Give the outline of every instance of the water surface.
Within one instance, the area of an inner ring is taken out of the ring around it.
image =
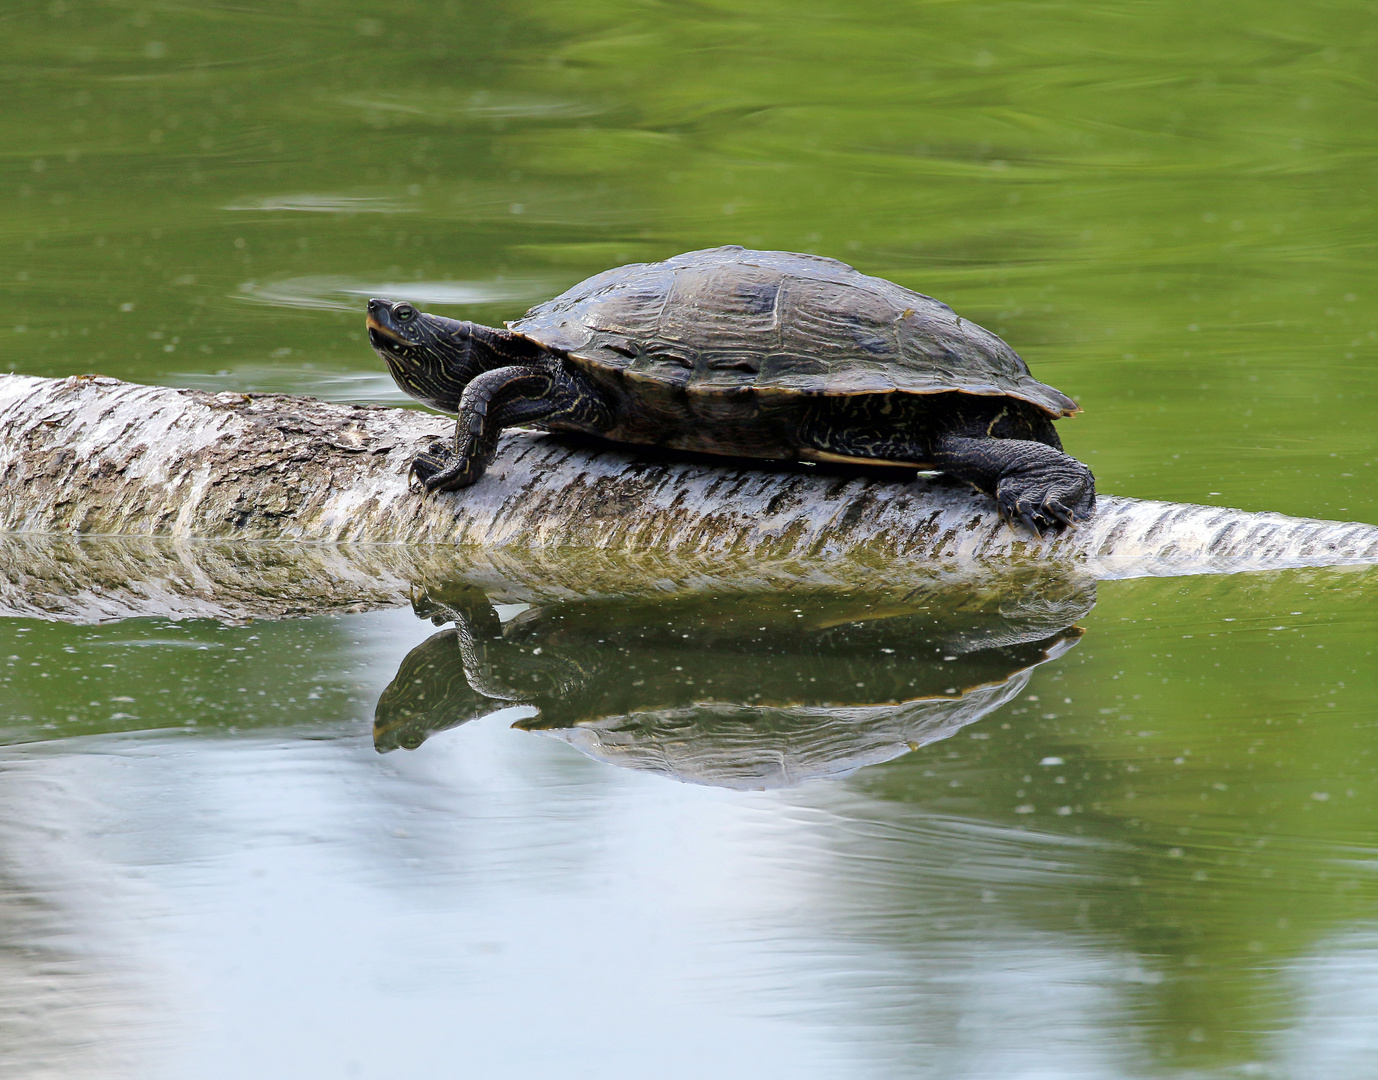
[[[146,617],[92,627],[16,616],[0,623],[0,1057],[6,1076],[597,1077],[1368,1077],[1375,1052],[1378,952],[1372,735],[1378,715],[1371,570],[1103,582],[1083,601],[975,609],[875,595],[474,598],[458,613],[489,627],[464,657],[455,611],[402,609],[242,624]],[[0,342],[14,371],[401,403],[363,339],[361,298],[381,292],[493,324],[607,266],[723,243],[819,252],[939,297],[1001,335],[1086,410],[1062,434],[1111,493],[1378,522],[1375,488],[1375,14],[1365,4],[799,4],[268,3],[155,5],[15,1],[0,14],[8,50],[0,68]],[[407,678],[442,704],[400,707]]]

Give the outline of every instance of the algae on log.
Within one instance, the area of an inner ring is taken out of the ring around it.
[[[1071,561],[1093,577],[1216,572],[1378,561],[1378,527],[1102,496],[1096,518],[1071,533],[1041,541],[999,522],[991,499],[942,477],[895,479],[656,457],[526,432],[507,432],[491,470],[472,488],[425,499],[407,487],[407,468],[418,450],[453,429],[444,417],[393,408],[345,406],[283,395],[219,394],[135,385],[97,376],[51,380],[0,375],[0,531],[186,538],[436,545],[509,553],[509,561],[574,549],[645,562],[644,573],[710,573],[719,564],[756,578],[749,566],[777,568],[787,579],[826,567],[823,577],[900,576],[923,565],[972,566],[992,563]]]
[[[436,545],[323,544],[182,540],[157,538],[0,535],[0,614],[90,624],[151,615],[232,622],[406,606],[418,594],[477,589],[494,601],[532,604],[635,596],[785,594],[800,597],[839,593],[870,596],[882,607],[911,606],[939,593],[966,596],[962,606],[1019,598],[1020,609],[1062,603],[1066,595],[1094,597],[1095,579],[1076,563],[1032,560],[1004,567],[912,563],[879,575],[869,563],[841,558],[820,562],[629,553],[571,548],[536,550],[458,548]]]

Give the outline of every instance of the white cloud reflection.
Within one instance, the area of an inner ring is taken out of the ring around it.
[[[324,310],[362,311],[361,299],[377,296],[408,300],[416,303],[463,306],[538,300],[559,291],[548,282],[530,279],[465,281],[451,280],[393,281],[367,282],[339,276],[308,276],[265,282],[246,282],[239,287],[236,298],[282,307]]]
[[[223,209],[231,211],[284,211],[346,214],[363,213],[405,213],[416,212],[420,207],[393,198],[368,196],[355,196],[325,193],[299,193],[248,198],[226,205]]]

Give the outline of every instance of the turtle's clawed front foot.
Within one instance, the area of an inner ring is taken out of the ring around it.
[[[1094,479],[1089,469],[1069,457],[1066,464],[1012,473],[1001,478],[998,484],[996,498],[1001,518],[1010,523],[1020,522],[1039,538],[1073,529],[1093,515],[1096,503]]]
[[[470,486],[483,474],[487,461],[477,455],[470,449],[462,447],[458,452],[445,442],[435,442],[413,459],[409,469],[409,486],[413,480],[418,482],[425,495],[454,490]]]
[[[413,459],[408,470],[408,488],[420,487],[424,494],[428,494],[435,489],[428,483],[432,477],[444,470],[453,456],[453,450],[444,441],[435,441],[428,448]]]

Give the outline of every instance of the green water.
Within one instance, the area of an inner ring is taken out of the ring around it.
[[[709,598],[511,611],[480,666],[454,661],[454,635],[404,610],[239,626],[148,618],[88,627],[19,617],[0,622],[0,1060],[9,1076],[225,1076],[1371,1077],[1378,1040],[1376,580],[1369,570],[1102,582],[1093,603],[1045,629],[1083,628],[1049,658],[1016,644],[965,667],[927,652],[969,631],[873,598]],[[11,0],[0,12],[0,341],[10,370],[401,403],[362,336],[362,299],[380,293],[493,324],[609,265],[725,243],[820,252],[938,297],[999,334],[1086,411],[1060,430],[1109,493],[1377,522],[1374,354],[1378,351],[1378,12],[1365,4],[917,3],[162,3]],[[728,741],[761,759],[788,760],[801,708],[876,707],[984,683],[1013,696],[937,739],[837,778],[855,741],[792,786],[757,792],[704,784],[682,753]],[[442,719],[388,713],[416,750],[375,750],[378,701],[413,669],[449,710]],[[566,725],[642,711],[598,748]],[[717,679],[731,716],[698,710],[698,686]],[[780,709],[753,742],[741,717],[763,701]],[[644,697],[617,697],[621,670],[648,680]]]
[[[394,398],[360,334],[361,293],[401,282],[439,311],[498,321],[608,265],[724,243],[822,252],[939,297],[1008,338],[1041,376],[1079,399],[1087,411],[1064,435],[1111,492],[1375,521],[1372,356],[1378,342],[1372,189],[1376,164],[1375,15],[1368,5],[900,4],[183,4],[9,3],[0,19],[7,41],[0,235],[11,366],[36,374],[99,372],[147,382],[320,391],[346,398]]]

